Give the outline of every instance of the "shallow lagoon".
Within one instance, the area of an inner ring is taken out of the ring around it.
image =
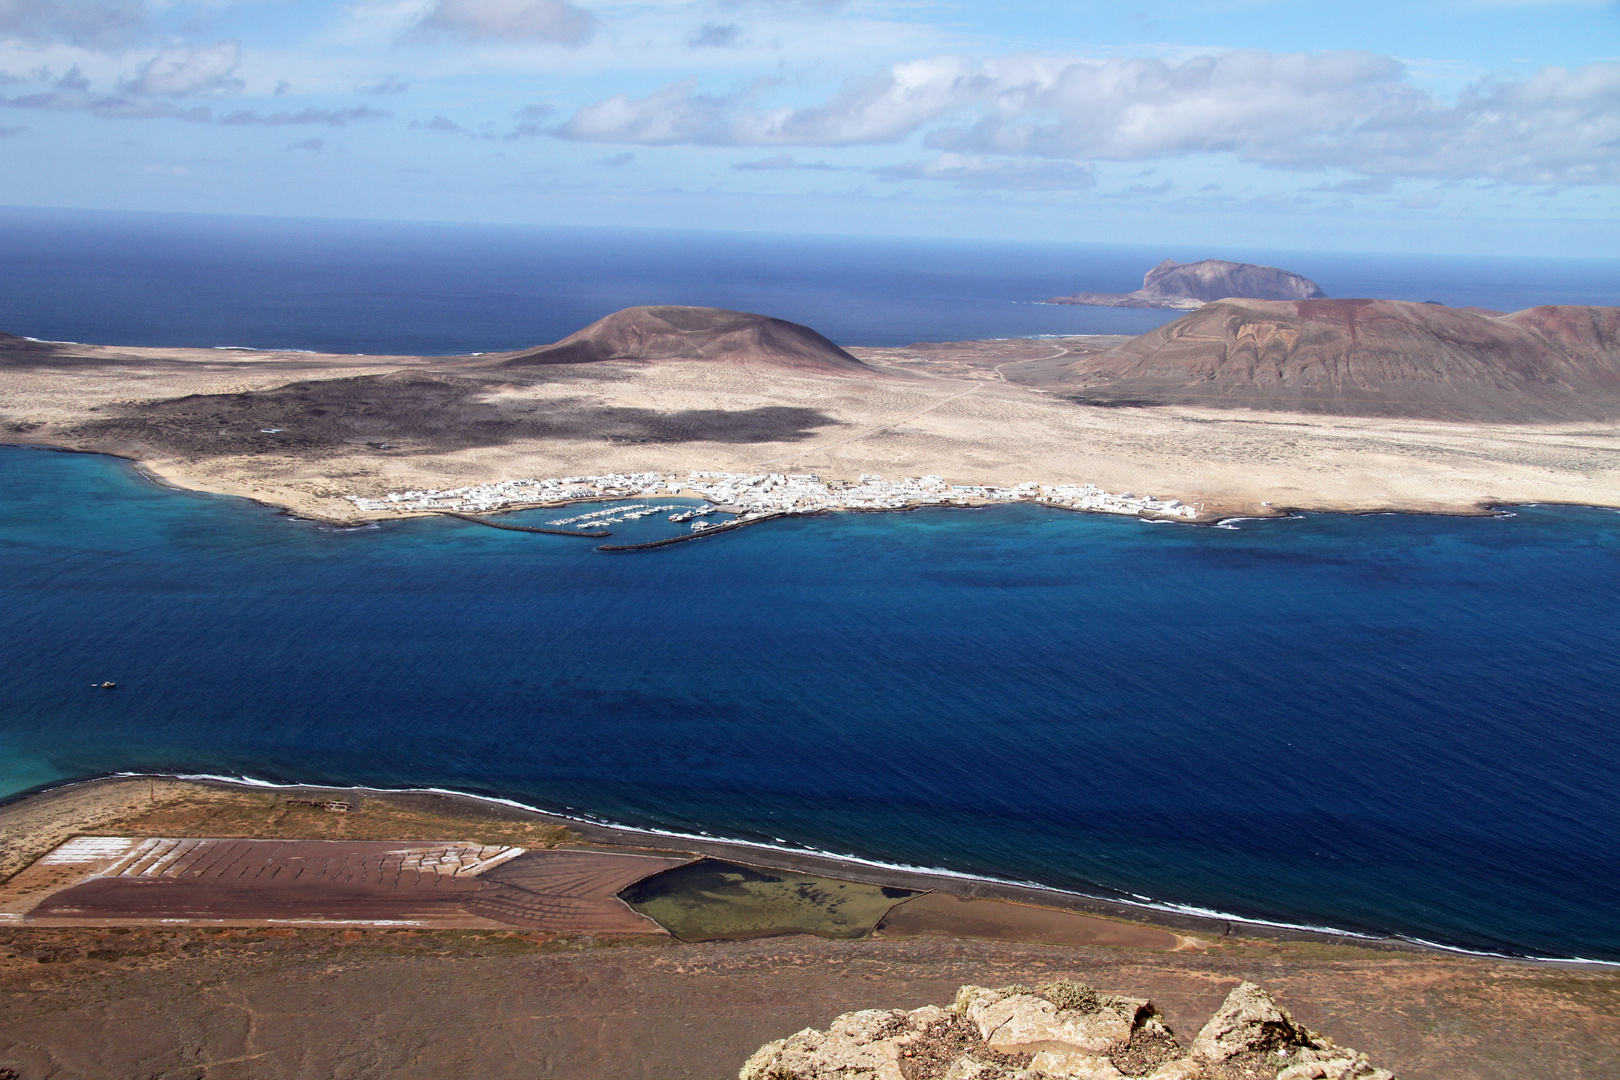
[[[236,500],[164,490],[116,459],[0,447],[0,793],[108,771],[154,769],[318,782],[457,788],[634,824],[760,840],[1298,923],[1407,935],[1472,948],[1620,960],[1615,837],[1619,831],[1620,515],[1605,510],[1529,507],[1502,518],[1319,515],[1215,530],[1018,507],[789,519],[643,554],[601,555],[588,540],[500,531],[442,518],[339,531]]]

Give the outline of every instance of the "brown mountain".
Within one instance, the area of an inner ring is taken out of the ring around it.
[[[766,316],[715,308],[674,306],[644,306],[624,309],[606,317],[556,343],[520,352],[502,361],[502,366],[591,363],[600,361],[691,359],[753,364],[847,375],[875,375],[876,371],[809,327]]]
[[[1503,315],[1426,303],[1362,299],[1285,301],[1221,300],[1116,348],[1076,360],[1059,383],[1074,388],[1079,399],[1101,403],[1137,402],[1226,405],[1353,414],[1494,420],[1592,419],[1620,416],[1620,307],[1543,306]]]
[[[1316,283],[1300,275],[1273,267],[1214,259],[1185,264],[1166,259],[1144,275],[1143,288],[1131,293],[1082,293],[1048,299],[1044,303],[1125,307],[1194,309],[1206,303],[1227,298],[1251,298],[1267,300],[1300,300],[1323,299],[1327,296]]]

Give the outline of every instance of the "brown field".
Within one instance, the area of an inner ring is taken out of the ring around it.
[[[1620,976],[1608,970],[1478,959],[1349,944],[1254,937],[1240,926],[1208,933],[1053,907],[932,892],[897,905],[875,935],[850,942],[801,935],[687,945],[662,934],[586,933],[566,929],[272,926],[159,924],[114,913],[100,925],[0,924],[0,1067],[23,1080],[234,1080],[461,1076],[611,1080],[729,1078],[758,1045],[856,1008],[906,1007],[949,1001],[958,985],[1080,979],[1105,991],[1153,997],[1176,1030],[1190,1035],[1241,978],[1262,983],[1304,1022],[1366,1052],[1407,1080],[1598,1079],[1620,1075]],[[600,843],[611,834],[595,828],[596,846],[544,847],[568,839],[556,824],[508,808],[425,795],[367,796],[313,789],[269,791],[173,781],[124,779],[66,788],[0,808],[0,842],[7,852],[45,852],[72,835],[138,835],[155,823],[169,836],[312,829],[367,836],[393,828],[494,846],[530,835],[559,868],[564,858],[650,854]],[[513,860],[484,872],[533,889],[562,893],[587,878]],[[307,805],[340,796],[359,802],[358,811],[334,812]],[[0,905],[34,874],[37,865],[0,884]],[[352,853],[375,841],[336,840]],[[312,840],[290,846],[308,855]]]

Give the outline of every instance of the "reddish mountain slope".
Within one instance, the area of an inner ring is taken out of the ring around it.
[[[809,327],[761,315],[706,307],[650,306],[623,309],[552,345],[522,351],[503,361],[502,366],[587,363],[611,360],[641,360],[692,359],[754,364],[846,375],[871,375],[877,372]]]
[[[1549,306],[1503,315],[1401,300],[1321,300],[1295,301],[1226,300],[1215,302],[1112,350],[1075,361],[1064,380],[1082,398],[1100,403],[1130,401],[1228,405],[1359,414],[1502,420],[1587,419],[1620,415],[1620,308]]]

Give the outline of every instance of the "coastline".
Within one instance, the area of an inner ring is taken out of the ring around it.
[[[175,773],[115,773],[47,785],[0,798],[0,818],[25,807],[36,811],[111,784],[142,780],[186,783],[216,790],[276,790],[323,798],[359,795],[418,810],[452,809],[466,816],[564,827],[589,846],[685,851],[739,863],[879,885],[945,893],[966,899],[1003,900],[1156,927],[1217,940],[1250,939],[1319,944],[1574,969],[1620,968],[1620,961],[1494,953],[1392,934],[1382,936],[1250,918],[1165,901],[1113,899],[1021,881],[869,859],[857,855],[623,824],[594,817],[548,811],[513,799],[438,788],[385,788],[273,782],[244,777]],[[58,838],[30,853],[28,863],[59,842]]]
[[[1193,520],[1150,514],[1127,515],[1036,500],[976,500],[948,504],[912,503],[899,507],[830,507],[805,516],[842,513],[903,513],[932,509],[970,510],[1025,502],[1051,510],[1205,527],[1223,527],[1225,523],[1240,520],[1277,520],[1299,515],[1326,514],[1353,516],[1402,515],[1450,517],[1498,517],[1519,506],[1547,506],[1620,511],[1619,491],[1611,502],[1541,497],[1518,499],[1482,499],[1471,503],[1442,506],[1413,502],[1365,505],[1304,502],[1273,503],[1267,506],[1214,502],[1212,508]],[[171,490],[242,499],[293,518],[341,528],[358,528],[382,522],[448,516],[466,520],[540,509],[555,509],[578,504],[629,502],[632,496],[607,496],[511,505],[477,514],[431,510],[337,513],[308,505],[308,500],[278,499],[231,489],[229,484],[210,484],[186,477],[190,484],[150,460],[130,451],[80,447],[50,441],[13,438],[0,439],[0,447],[107,457],[125,461],[146,480]],[[682,492],[676,497],[706,499],[697,492]],[[512,531],[547,532],[554,531],[514,527]],[[591,535],[555,531],[561,535]],[[706,534],[673,538],[683,540]]]

